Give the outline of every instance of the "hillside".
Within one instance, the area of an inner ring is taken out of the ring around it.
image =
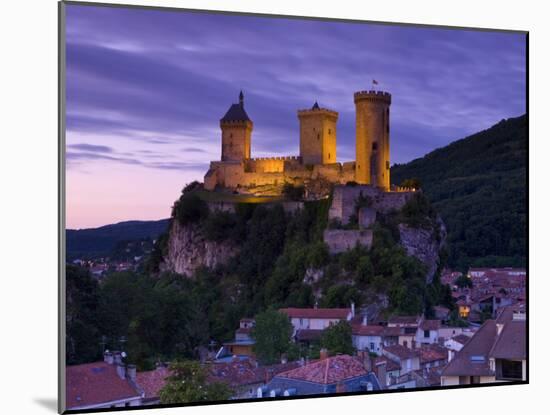
[[[80,257],[87,258],[93,258],[99,256],[110,255],[119,242],[137,240],[148,238],[155,239],[167,230],[169,219],[155,221],[127,221],[95,228],[75,230],[68,229],[66,232],[67,244],[67,259],[69,260]]]
[[[408,178],[419,178],[425,193],[442,217],[448,229],[449,261],[450,266],[462,268],[472,265],[525,266],[527,245],[526,241],[527,143],[527,116],[523,116],[501,121],[493,127],[452,143],[406,164],[391,166],[392,182],[398,184]]]

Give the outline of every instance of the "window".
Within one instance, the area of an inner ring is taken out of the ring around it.
[[[389,170],[390,169],[390,165],[389,161],[386,161],[386,169]]]
[[[470,379],[470,383],[473,384],[478,384],[482,383],[480,381],[480,377],[478,376],[471,376]]]
[[[320,139],[320,135],[318,132],[317,137],[318,141]]]
[[[424,330],[424,338],[429,338],[430,336],[430,331],[428,330]]]
[[[496,365],[497,379],[503,379],[522,380],[523,371],[522,368],[522,361],[501,360],[497,360]]]
[[[377,142],[373,142],[375,143],[372,143],[372,150],[376,151],[378,148]]]
[[[331,156],[330,158],[330,153],[328,153],[328,158],[330,161]]]
[[[331,135],[331,129],[328,129],[328,134]]]
[[[375,349],[374,348],[375,346],[373,342],[370,342],[369,348],[370,346],[370,351],[374,352]]]

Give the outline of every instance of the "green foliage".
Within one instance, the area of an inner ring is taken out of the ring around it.
[[[425,195],[421,192],[417,192],[413,196],[402,208],[400,213],[400,221],[412,227],[419,228],[432,228],[436,216],[436,212]]]
[[[255,339],[254,351],[259,361],[264,364],[272,364],[280,361],[281,355],[289,351],[291,344],[291,336],[293,332],[293,328],[287,316],[273,309],[269,309],[255,316],[255,325],[251,332],[251,336]]]
[[[204,219],[208,216],[209,210],[207,205],[196,192],[189,192],[187,193],[183,193],[180,197],[174,204],[172,208],[172,217],[178,220],[181,225],[185,225],[198,222]]]
[[[455,284],[460,288],[472,288],[473,286],[472,280],[470,278],[469,279],[467,275],[463,274],[454,281]]]
[[[221,242],[232,238],[234,239],[238,239],[238,232],[236,231],[237,223],[237,216],[231,213],[223,211],[220,211],[210,214],[203,223],[203,227],[205,238],[212,241]]]
[[[360,291],[356,287],[348,285],[332,285],[327,291],[323,297],[321,301],[321,306],[328,308],[340,308],[349,307],[352,301],[358,304],[362,303],[362,296]]]
[[[162,404],[171,404],[195,402],[206,401],[220,401],[227,400],[232,396],[233,392],[231,388],[225,383],[209,383],[207,380],[207,372],[198,362],[188,361],[176,361],[170,365],[171,375],[167,378],[167,382],[160,392],[160,400]]]
[[[346,321],[341,321],[336,324],[331,325],[323,331],[321,339],[321,346],[327,349],[330,355],[334,355],[339,353],[344,354],[352,355],[354,351],[352,343],[352,332],[351,325]]]
[[[448,231],[449,265],[463,270],[471,266],[525,266],[527,250],[526,229],[527,120],[526,115],[501,121],[493,127],[434,151],[421,158],[404,165],[394,165],[391,170],[392,180],[398,183],[407,178],[416,177],[421,180],[424,194],[428,197],[445,222]]]
[[[68,265],[66,269],[66,338],[67,364],[77,364],[96,360],[101,357],[102,349],[100,343],[100,338],[96,322],[99,297],[99,287],[96,280],[92,278],[88,269]]]
[[[282,193],[285,197],[293,201],[299,201],[303,199],[305,191],[305,187],[302,185],[298,185],[296,186],[290,183],[285,183],[283,186]]]
[[[416,189],[420,189],[421,187],[421,183],[419,179],[417,178],[409,178],[403,180],[400,185],[402,187]]]

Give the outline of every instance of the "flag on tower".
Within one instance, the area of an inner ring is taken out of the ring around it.
[[[377,82],[374,78],[372,81],[373,86],[374,85],[378,85],[378,80]]]

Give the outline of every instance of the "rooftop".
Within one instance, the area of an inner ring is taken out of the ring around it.
[[[416,357],[420,354],[415,350],[410,349],[404,346],[397,344],[398,345],[385,346],[383,350],[386,352],[391,354],[397,357],[401,360],[404,359],[408,359]]]
[[[291,318],[298,318],[321,319],[336,319],[345,320],[351,312],[351,308],[283,308],[278,311],[282,312],[286,314]]]
[[[67,366],[66,371],[66,404],[67,408],[74,408],[97,405],[118,400],[129,399],[134,397],[139,398],[140,394],[130,383],[127,379],[121,379],[116,372],[116,366],[108,364],[104,362],[91,363],[71,366]]]
[[[338,355],[314,362],[287,372],[280,373],[278,377],[300,380],[321,384],[331,384],[368,374],[364,366],[358,358],[347,355]]]

